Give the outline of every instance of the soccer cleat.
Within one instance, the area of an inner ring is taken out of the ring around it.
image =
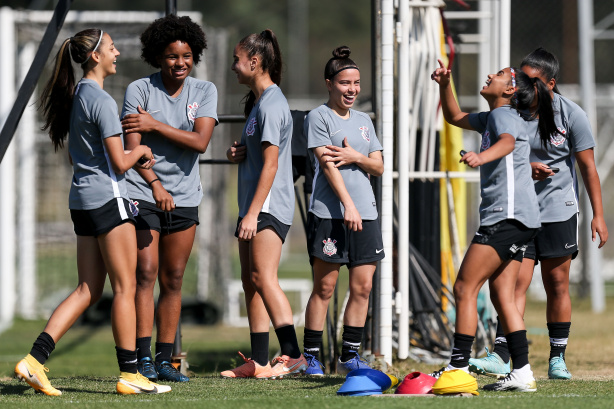
[[[157,382],[158,376],[154,363],[151,357],[145,357],[140,359],[137,365],[138,372],[148,379],[152,382]]]
[[[567,369],[563,354],[562,353],[557,357],[552,357],[549,362],[548,375],[549,379],[571,379],[572,377],[571,373]]]
[[[159,363],[157,361],[155,365],[158,376],[159,381],[184,382],[188,382],[189,378],[177,370],[169,361],[163,361]]]
[[[536,392],[536,382],[531,372],[529,376],[522,377],[513,371],[503,378],[492,384],[485,385],[482,389],[489,391],[506,391],[529,392]]]
[[[431,373],[428,375],[436,379],[438,379],[440,378],[442,373],[446,371],[447,367],[442,367],[442,368]]]
[[[323,371],[324,367],[315,356],[304,352],[304,356],[308,364],[308,366],[305,372],[306,375],[317,376],[325,376]]]
[[[271,369],[270,363],[268,363],[264,366],[260,365],[255,361],[250,358],[246,358],[241,352],[238,352],[245,362],[245,363],[234,369],[228,370],[221,372],[221,376],[225,378],[250,378],[257,377],[257,375],[267,372]]]
[[[286,355],[281,356],[273,359],[271,363],[271,368],[267,371],[256,375],[256,378],[263,379],[273,379],[282,378],[286,376],[291,376],[298,375],[305,372],[308,367],[308,363],[302,353],[299,358],[293,359]]]
[[[469,371],[475,373],[495,377],[501,379],[507,376],[511,371],[510,366],[510,362],[505,363],[496,352],[490,353],[486,347],[487,356],[483,358],[473,358],[469,359]]]
[[[171,387],[166,385],[162,385],[154,383],[139,373],[134,374],[125,372],[121,372],[119,381],[117,382],[116,389],[118,393],[123,395],[140,394],[157,394],[169,392],[171,391]]]
[[[347,361],[346,362],[342,362],[340,357],[337,364],[337,374],[346,374],[354,370],[359,369],[372,369],[365,360],[361,358],[357,352],[354,352],[355,356]]]
[[[40,363],[32,356],[29,353],[25,358],[18,362],[14,371],[17,378],[26,382],[37,391],[50,396],[60,396],[62,392],[53,387],[50,383],[45,373],[50,370]]]

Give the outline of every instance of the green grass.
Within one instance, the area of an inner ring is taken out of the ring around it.
[[[588,301],[574,301],[574,314],[571,343],[568,349],[567,360],[574,377],[572,381],[552,381],[547,379],[548,337],[544,330],[544,304],[533,302],[528,305],[526,321],[531,342],[530,352],[531,363],[538,382],[538,391],[534,393],[501,393],[480,391],[480,396],[469,398],[441,397],[414,397],[406,398],[384,397],[337,397],[336,392],[344,381],[342,376],[330,376],[322,379],[302,378],[269,381],[220,379],[217,373],[238,363],[237,349],[249,353],[249,338],[247,329],[212,326],[184,325],[183,330],[183,348],[187,351],[192,377],[188,384],[174,385],[171,393],[158,396],[120,396],[114,393],[117,374],[111,331],[108,326],[77,326],[69,331],[58,345],[47,365],[51,370],[49,376],[55,386],[63,391],[63,396],[55,398],[37,395],[25,384],[11,378],[15,363],[26,354],[35,338],[44,326],[43,321],[16,321],[12,328],[0,335],[0,407],[50,407],[101,408],[130,407],[167,408],[171,405],[181,408],[269,408],[283,405],[293,408],[378,408],[406,408],[416,406],[423,408],[504,408],[521,409],[525,408],[558,409],[562,407],[595,409],[612,407],[614,396],[614,323],[613,307],[601,315],[592,314]],[[408,360],[396,363],[387,371],[401,377],[412,371],[429,372],[437,367]],[[275,334],[271,331],[271,353],[277,349]],[[493,381],[489,378],[477,377],[480,386]]]

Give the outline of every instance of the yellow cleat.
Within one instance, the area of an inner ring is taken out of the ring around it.
[[[16,378],[17,378],[26,382],[37,391],[50,396],[60,396],[62,392],[54,388],[50,383],[45,373],[50,370],[40,363],[32,356],[29,353],[25,358],[18,362],[14,370]]]
[[[139,373],[134,374],[125,372],[121,372],[119,381],[116,386],[116,389],[119,394],[127,395],[134,394],[157,394],[169,392],[171,391],[171,387],[166,385],[161,385],[150,381],[145,377]]]

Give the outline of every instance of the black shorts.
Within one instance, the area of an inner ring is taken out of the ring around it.
[[[177,207],[171,212],[166,212],[159,209],[154,204],[143,201],[133,201],[139,211],[136,217],[136,230],[154,230],[158,232],[168,234],[173,232],[185,230],[194,225],[199,225],[198,211],[198,207]]]
[[[86,210],[70,209],[71,219],[72,219],[75,233],[80,236],[92,236],[96,237],[110,231],[114,228],[126,222],[136,223],[134,213],[137,211],[131,201],[121,198],[114,198],[98,209]]]
[[[271,227],[275,232],[281,239],[283,243],[291,226],[283,223],[269,213],[265,213],[261,212],[258,216],[257,221],[257,233],[267,227]],[[237,221],[236,229],[234,235],[234,236],[238,238],[239,234],[238,228],[240,223],[243,218],[239,217]]]
[[[313,265],[314,257],[330,263],[342,264],[350,267],[379,261],[383,259],[385,255],[380,225],[378,220],[362,220],[362,231],[355,232],[347,228],[342,219],[322,219],[309,212],[308,217],[308,225],[307,242],[310,261]]]
[[[471,243],[484,244],[493,247],[503,261],[512,260],[522,261],[528,243],[538,232],[539,228],[528,228],[516,220],[511,219],[507,219],[490,226],[480,226]]]
[[[524,257],[535,260],[537,265],[539,260],[549,259],[568,256],[571,255],[573,260],[577,257],[578,251],[578,228],[577,215],[574,214],[571,218],[566,221],[561,222],[543,223],[541,229],[534,239],[529,243]]]

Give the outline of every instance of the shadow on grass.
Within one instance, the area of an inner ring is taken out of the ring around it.
[[[63,387],[58,385],[62,384],[63,378],[57,378],[53,380],[56,387],[63,393],[69,392],[76,393],[99,394],[107,395],[110,394],[116,395],[115,385],[115,381],[111,382],[107,379],[97,378],[84,378],[83,377],[79,378],[80,383],[84,381],[94,382],[104,390],[87,389],[87,387],[83,389],[79,389],[72,387]],[[0,384],[0,395],[24,395],[33,390],[36,395],[45,396],[41,392],[35,391],[26,383],[15,380],[15,382]],[[69,380],[71,381],[77,378],[64,378],[64,380]]]

